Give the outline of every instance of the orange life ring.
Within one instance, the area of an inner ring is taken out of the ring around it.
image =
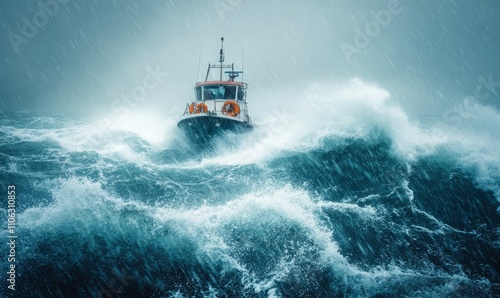
[[[208,111],[208,107],[205,103],[201,103],[197,104],[194,102],[189,106],[189,114],[193,114],[193,113],[197,114],[202,113],[207,113]]]
[[[225,101],[223,106],[222,109],[222,113],[229,116],[235,117],[239,115],[240,113],[240,108],[238,104],[235,100],[229,100]]]

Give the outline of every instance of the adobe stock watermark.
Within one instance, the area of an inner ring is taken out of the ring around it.
[[[447,136],[463,127],[465,120],[478,113],[479,103],[489,98],[493,95],[498,96],[495,87],[500,87],[500,82],[493,82],[493,76],[491,72],[486,80],[483,76],[477,77],[478,83],[475,89],[474,95],[470,95],[464,98],[462,102],[451,107],[445,111],[442,115],[440,123],[444,128],[444,130],[439,131],[437,135],[433,133],[431,137],[433,141],[439,141],[446,138]]]
[[[7,36],[15,52],[18,53],[20,52],[19,48],[22,44],[26,44],[38,34],[39,30],[43,29],[49,22],[51,18],[54,18],[59,12],[61,8],[61,5],[65,5],[71,1],[69,0],[43,0],[38,2],[39,7],[38,11],[34,13],[31,19],[26,17],[21,18],[22,24],[18,26],[19,28],[18,33],[10,31]]]
[[[393,16],[403,12],[403,7],[399,0],[390,0],[387,5],[386,9],[379,10],[378,12],[370,11],[370,13],[372,20],[366,23],[363,28],[356,26],[355,28],[356,34],[353,40],[353,44],[342,42],[339,46],[345,58],[349,63],[352,61],[351,56],[354,54],[358,54],[371,43],[372,39],[378,36],[381,32],[382,28],[387,27],[390,23]]]
[[[447,110],[443,114],[443,120],[451,126],[450,132],[457,128],[461,125],[463,120],[471,117],[473,113],[477,112],[477,107],[476,102],[486,100],[493,95],[497,96],[496,92],[495,87],[500,87],[500,82],[493,82],[493,78],[492,73],[490,73],[487,80],[480,76],[477,78],[478,82],[473,96],[469,96],[465,97],[463,101],[459,104],[455,105]]]
[[[116,129],[116,121],[121,120],[126,120],[130,114],[132,109],[138,108],[141,104],[145,102],[149,93],[159,87],[164,81],[168,74],[160,69],[160,65],[156,65],[154,69],[150,67],[145,68],[147,73],[138,84],[131,88],[129,92],[120,96],[120,97],[114,99],[110,107],[111,113],[94,126],[97,127],[97,131],[101,133],[106,131]],[[85,142],[94,146],[98,146],[98,140],[94,139],[92,134],[88,134],[83,142]]]
[[[8,215],[7,225],[8,229],[7,243],[8,251],[7,259],[9,263],[7,274],[7,278],[8,284],[7,288],[12,291],[16,291],[16,278],[18,275],[16,265],[16,242],[17,238],[16,229],[16,207],[17,203],[16,194],[16,189],[15,185],[9,185],[7,188],[7,193],[8,203],[7,207]]]
[[[136,108],[147,99],[148,93],[156,89],[168,75],[166,72],[161,71],[160,66],[156,65],[155,69],[148,67],[146,68],[147,74],[143,78],[141,82],[132,88],[128,94],[123,94],[118,98],[114,99],[111,105],[112,115],[114,119],[118,119],[125,120],[130,115],[130,111]],[[114,128],[112,119],[108,117],[104,119],[100,122],[100,129],[112,129]]]
[[[215,0],[211,2],[216,11],[220,20],[222,21],[226,21],[225,13],[232,11],[237,7],[243,3],[243,0]]]

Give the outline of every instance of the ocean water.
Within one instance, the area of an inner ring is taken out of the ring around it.
[[[342,87],[312,88],[294,111],[281,110],[254,116],[257,128],[245,135],[228,134],[215,140],[213,146],[205,150],[193,149],[175,126],[176,119],[167,117],[155,125],[116,125],[113,129],[101,130],[94,120],[67,116],[14,113],[2,116],[0,123],[0,170],[2,197],[7,197],[7,185],[16,186],[16,297],[492,297],[500,295],[500,132],[500,115],[496,109],[468,101],[469,113],[452,123],[440,117],[423,121],[408,116],[406,112],[389,101],[390,95],[384,89],[355,79]],[[11,296],[4,273],[1,296]],[[7,202],[1,204],[2,219],[7,219]],[[6,256],[0,262],[3,273],[9,266]],[[8,230],[0,229],[0,237],[7,240]],[[7,256],[7,246],[2,244],[1,254]]]

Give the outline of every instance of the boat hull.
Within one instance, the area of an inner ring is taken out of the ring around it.
[[[245,122],[230,118],[207,114],[198,116],[185,118],[180,120],[177,125],[193,143],[200,144],[205,144],[211,141],[216,136],[229,132],[245,132],[252,129],[252,125]]]

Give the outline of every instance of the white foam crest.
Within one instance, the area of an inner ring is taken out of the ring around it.
[[[193,166],[262,164],[287,152],[304,151],[322,147],[325,138],[333,138],[376,139],[380,133],[386,134],[392,141],[393,152],[402,159],[412,162],[435,153],[440,149],[445,148],[477,174],[477,183],[495,192],[496,197],[500,200],[500,132],[500,113],[492,107],[485,106],[473,98],[467,97],[455,110],[460,111],[449,115],[443,115],[443,120],[428,124],[425,127],[419,123],[410,121],[406,114],[390,96],[389,92],[376,85],[367,83],[357,78],[343,84],[319,83],[308,87],[304,94],[282,93],[272,94],[266,101],[266,109],[255,114],[261,116],[261,120],[256,122],[256,128],[253,132],[243,135],[236,148],[221,147],[218,151],[222,153],[207,158]]]
[[[403,110],[389,100],[390,96],[389,92],[378,86],[364,82],[357,78],[340,85],[334,85],[326,83],[312,85],[302,94],[287,94],[280,93],[281,98],[274,95],[265,102],[271,102],[260,115],[260,120],[256,121],[256,129],[252,132],[243,136],[237,148],[226,149],[224,154],[206,159],[202,165],[220,164],[227,165],[248,164],[265,162],[284,152],[295,151],[304,151],[322,146],[325,138],[374,138],[373,133],[378,127],[394,139],[396,152],[409,159],[414,158],[419,151],[424,151],[428,149],[425,135],[416,125],[411,123]]]
[[[410,297],[425,297],[446,296],[451,294],[458,288],[470,282],[469,278],[456,274],[447,274],[443,272],[435,271],[419,271],[408,269],[404,269],[395,265],[388,265],[374,268],[370,271],[353,270],[346,278],[348,284],[352,286],[355,296],[371,296],[380,293],[394,293],[394,289],[405,286],[405,296]],[[421,290],[421,284],[429,284],[425,292]]]
[[[66,152],[77,152],[94,151],[107,158],[124,160],[141,165],[151,165],[147,152],[150,148],[161,149],[162,146],[169,144],[167,130],[173,131],[169,135],[174,135],[175,120],[171,119],[160,122],[153,121],[154,117],[149,118],[141,115],[140,119],[150,119],[153,129],[148,129],[132,121],[127,124],[123,123],[123,127],[111,127],[107,128],[100,126],[98,122],[91,124],[79,123],[60,128],[36,128],[38,129],[28,128],[2,127],[6,129],[6,133],[11,137],[15,137],[22,141],[31,142],[42,142],[46,141],[58,143]]]
[[[324,83],[314,88],[310,98],[305,104],[315,102],[317,111],[326,105],[325,113],[319,113],[319,117],[314,118],[316,122],[323,123],[324,128],[334,132],[343,131],[342,137],[367,139],[378,137],[378,133],[385,133],[391,138],[395,153],[405,159],[414,161],[419,155],[431,153],[435,149],[436,139],[428,137],[428,132],[422,130],[418,123],[411,122],[402,108],[396,104],[396,99],[392,99],[389,92],[376,85],[364,82],[357,77],[341,87],[333,88]]]
[[[206,253],[213,255],[231,265],[244,273],[247,287],[251,287],[256,291],[271,290],[274,283],[282,279],[283,270],[288,269],[289,262],[279,263],[281,267],[274,270],[274,274],[262,280],[254,276],[242,265],[230,255],[225,253],[229,246],[225,241],[224,235],[228,226],[234,225],[259,229],[259,223],[269,221],[274,225],[292,223],[302,228],[315,245],[319,247],[322,257],[338,264],[342,263],[349,266],[344,258],[339,253],[337,244],[332,238],[332,231],[323,225],[319,219],[318,215],[321,211],[316,202],[305,192],[287,185],[278,189],[270,188],[258,193],[248,194],[221,205],[213,206],[203,206],[196,209],[181,210],[166,208],[158,208],[154,215],[159,223],[170,226],[177,226],[179,230],[193,238],[206,243],[204,247]],[[262,231],[264,235],[269,231]]]
[[[285,186],[277,189],[270,189],[259,194],[248,194],[222,205],[212,206],[204,206],[194,209],[179,210],[167,208],[161,208],[157,209],[154,216],[161,222],[170,226],[175,222],[178,229],[205,243],[204,252],[218,259],[224,259],[227,265],[242,272],[244,276],[242,280],[246,288],[251,288],[258,294],[271,295],[280,295],[277,286],[281,280],[285,280],[292,274],[295,264],[294,259],[289,260],[281,259],[273,270],[264,277],[257,276],[251,272],[242,264],[226,252],[230,247],[225,241],[223,235],[227,226],[238,225],[249,225],[257,227],[256,222],[262,222],[264,218],[271,216],[293,222],[303,228],[321,252],[317,264],[331,269],[333,275],[345,278],[345,286],[353,288],[356,293],[377,292],[387,283],[398,285],[415,278],[430,279],[442,277],[445,283],[451,282],[457,278],[463,281],[463,277],[441,275],[437,272],[416,272],[395,266],[384,268],[378,267],[368,271],[362,270],[351,264],[340,254],[338,247],[332,236],[332,231],[322,225],[317,217],[321,208],[331,208],[345,212],[354,212],[363,216],[374,217],[376,210],[369,206],[361,208],[348,204],[319,201],[314,200],[304,191]]]
[[[475,179],[477,183],[486,189],[493,191],[498,201],[500,201],[500,151],[497,149],[500,148],[500,112],[491,107],[483,105],[476,100],[469,97],[464,99],[459,106],[460,112],[447,117],[448,122],[444,121],[437,122],[432,129],[433,133],[428,137],[438,139],[438,143],[462,162],[464,166],[473,171],[476,175]]]
[[[327,209],[331,209],[343,212],[345,213],[350,212],[355,213],[361,216],[366,217],[373,217],[376,215],[377,211],[374,207],[370,205],[363,207],[360,206],[356,204],[346,203],[342,202],[320,201],[319,203],[318,201],[318,206]]]
[[[259,280],[254,277],[251,280],[247,281],[246,288],[253,288],[255,293],[259,294],[266,293],[270,298],[277,297],[281,297],[278,291],[277,287],[277,283],[287,278],[290,273],[292,269],[295,265],[293,261],[286,261],[281,259],[274,270],[268,274],[271,277],[261,280]]]
[[[22,141],[33,142],[54,141],[69,152],[75,152],[94,151],[107,157],[123,159],[140,164],[145,164],[149,163],[146,155],[140,150],[149,147],[154,150],[162,150],[171,146],[175,141],[183,141],[183,135],[176,125],[178,118],[170,113],[163,113],[158,110],[150,110],[140,109],[123,114],[111,113],[104,117],[96,119],[92,122],[60,122],[48,117],[38,117],[31,122],[29,128],[22,128],[10,126],[0,126],[0,131],[6,133],[6,138],[16,138]],[[47,122],[59,124],[49,126],[39,125]],[[143,148],[134,148],[140,142]],[[131,139],[134,144],[128,144]]]
[[[175,139],[179,137],[179,131],[176,125],[177,121],[176,117],[167,113],[163,113],[157,110],[137,110],[132,112],[121,115],[111,114],[97,121],[99,128],[104,131],[124,131],[131,132],[145,140],[150,144],[160,149],[166,149]]]
[[[281,259],[265,277],[257,277],[229,253],[232,243],[226,243],[225,234],[230,226],[258,227],[257,223],[267,220],[274,224],[278,225],[283,221],[296,225],[304,230],[304,237],[308,237],[319,250],[320,256],[316,264],[322,268],[330,268],[331,274],[342,279],[344,286],[351,289],[350,293],[360,294],[375,293],[416,280],[442,279],[441,286],[454,288],[451,283],[465,283],[469,280],[460,275],[449,275],[431,271],[421,272],[406,270],[396,266],[378,267],[368,271],[364,271],[349,263],[340,253],[337,245],[332,236],[332,231],[323,225],[319,215],[326,203],[312,199],[306,191],[287,186],[266,189],[259,193],[248,194],[221,205],[197,207],[193,209],[176,209],[169,207],[155,207],[132,201],[126,202],[111,195],[103,189],[100,184],[86,179],[71,178],[64,180],[60,179],[48,183],[53,189],[54,202],[47,206],[30,208],[19,214],[19,221],[26,228],[42,231],[50,230],[58,227],[60,233],[71,233],[76,229],[80,235],[94,235],[97,229],[104,233],[132,233],[144,231],[144,221],[134,218],[138,217],[150,219],[155,227],[152,231],[158,238],[165,234],[155,232],[167,227],[169,231],[197,241],[200,261],[210,259],[222,261],[228,267],[227,270],[238,270],[243,273],[242,284],[258,293],[279,296],[278,283],[293,274],[294,260]],[[115,213],[132,210],[133,220],[124,223],[124,214]],[[371,214],[372,212],[367,209],[360,212]],[[307,249],[304,255],[299,255],[299,259],[307,256]],[[102,231],[103,224],[109,230]],[[440,290],[438,285],[433,291]],[[348,210],[354,209],[347,205]]]
[[[248,194],[222,205],[197,207],[193,209],[177,209],[169,207],[148,206],[140,202],[131,201],[127,202],[113,196],[103,189],[99,183],[80,178],[72,178],[49,181],[46,186],[51,188],[54,201],[48,205],[29,208],[19,215],[24,227],[35,230],[65,233],[73,233],[76,229],[81,236],[90,237],[99,229],[100,233],[122,234],[135,233],[137,229],[143,229],[143,220],[137,221],[136,217],[143,217],[154,222],[147,233],[154,233],[158,238],[166,235],[161,231],[165,228],[184,238],[193,239],[198,245],[197,255],[200,262],[210,264],[210,259],[225,264],[225,270],[237,270],[243,273],[242,283],[257,292],[265,291],[270,294],[276,292],[275,285],[288,276],[290,270],[295,266],[293,260],[281,260],[271,273],[261,277],[256,277],[229,251],[235,248],[233,243],[227,243],[227,230],[229,226],[240,225],[244,228],[253,228],[260,229],[259,224],[263,220],[272,226],[291,225],[300,227],[318,248],[326,258],[349,266],[339,252],[336,244],[332,239],[331,231],[324,227],[317,214],[320,210],[313,199],[304,191],[287,186],[276,189],[270,188],[257,194]],[[132,220],[124,222],[124,215],[127,209],[134,211]],[[103,223],[108,228],[101,230]],[[259,231],[264,235],[270,231]]]
[[[45,182],[45,186],[51,190],[54,201],[47,206],[39,206],[26,209],[20,216],[24,225],[33,229],[40,228],[44,229],[54,225],[62,224],[76,220],[79,224],[84,223],[83,229],[87,228],[91,225],[96,224],[89,218],[85,218],[86,214],[91,214],[95,219],[105,215],[108,212],[102,212],[113,206],[118,207],[122,207],[127,204],[134,204],[132,203],[126,203],[119,199],[113,197],[109,193],[102,189],[101,184],[84,178],[70,178],[68,179],[59,179]]]
[[[49,138],[57,142],[68,152],[75,152],[94,151],[104,157],[119,160],[124,160],[135,163],[139,165],[150,165],[148,154],[143,150],[148,148],[148,144],[142,144],[140,138],[130,133],[119,131],[104,131],[93,125],[83,125],[67,130],[59,131],[55,131],[49,134]],[[142,148],[137,148],[138,145]]]
[[[8,135],[19,139],[22,141],[33,142],[37,142],[50,140],[50,130],[44,129],[19,128],[7,126],[3,127],[0,127],[4,133]]]
[[[311,228],[316,227],[318,223],[316,221],[314,213],[316,209],[316,205],[305,191],[293,189],[290,185],[276,189],[270,188],[262,191],[262,193],[254,193],[248,194],[230,201],[222,205],[212,206],[204,205],[196,209],[187,209],[183,210],[166,208],[161,208],[157,210],[156,216],[159,221],[174,221],[189,222],[190,226],[197,228],[216,228],[229,222],[250,220],[259,216],[261,212],[270,212],[279,215],[290,220],[298,222]]]

